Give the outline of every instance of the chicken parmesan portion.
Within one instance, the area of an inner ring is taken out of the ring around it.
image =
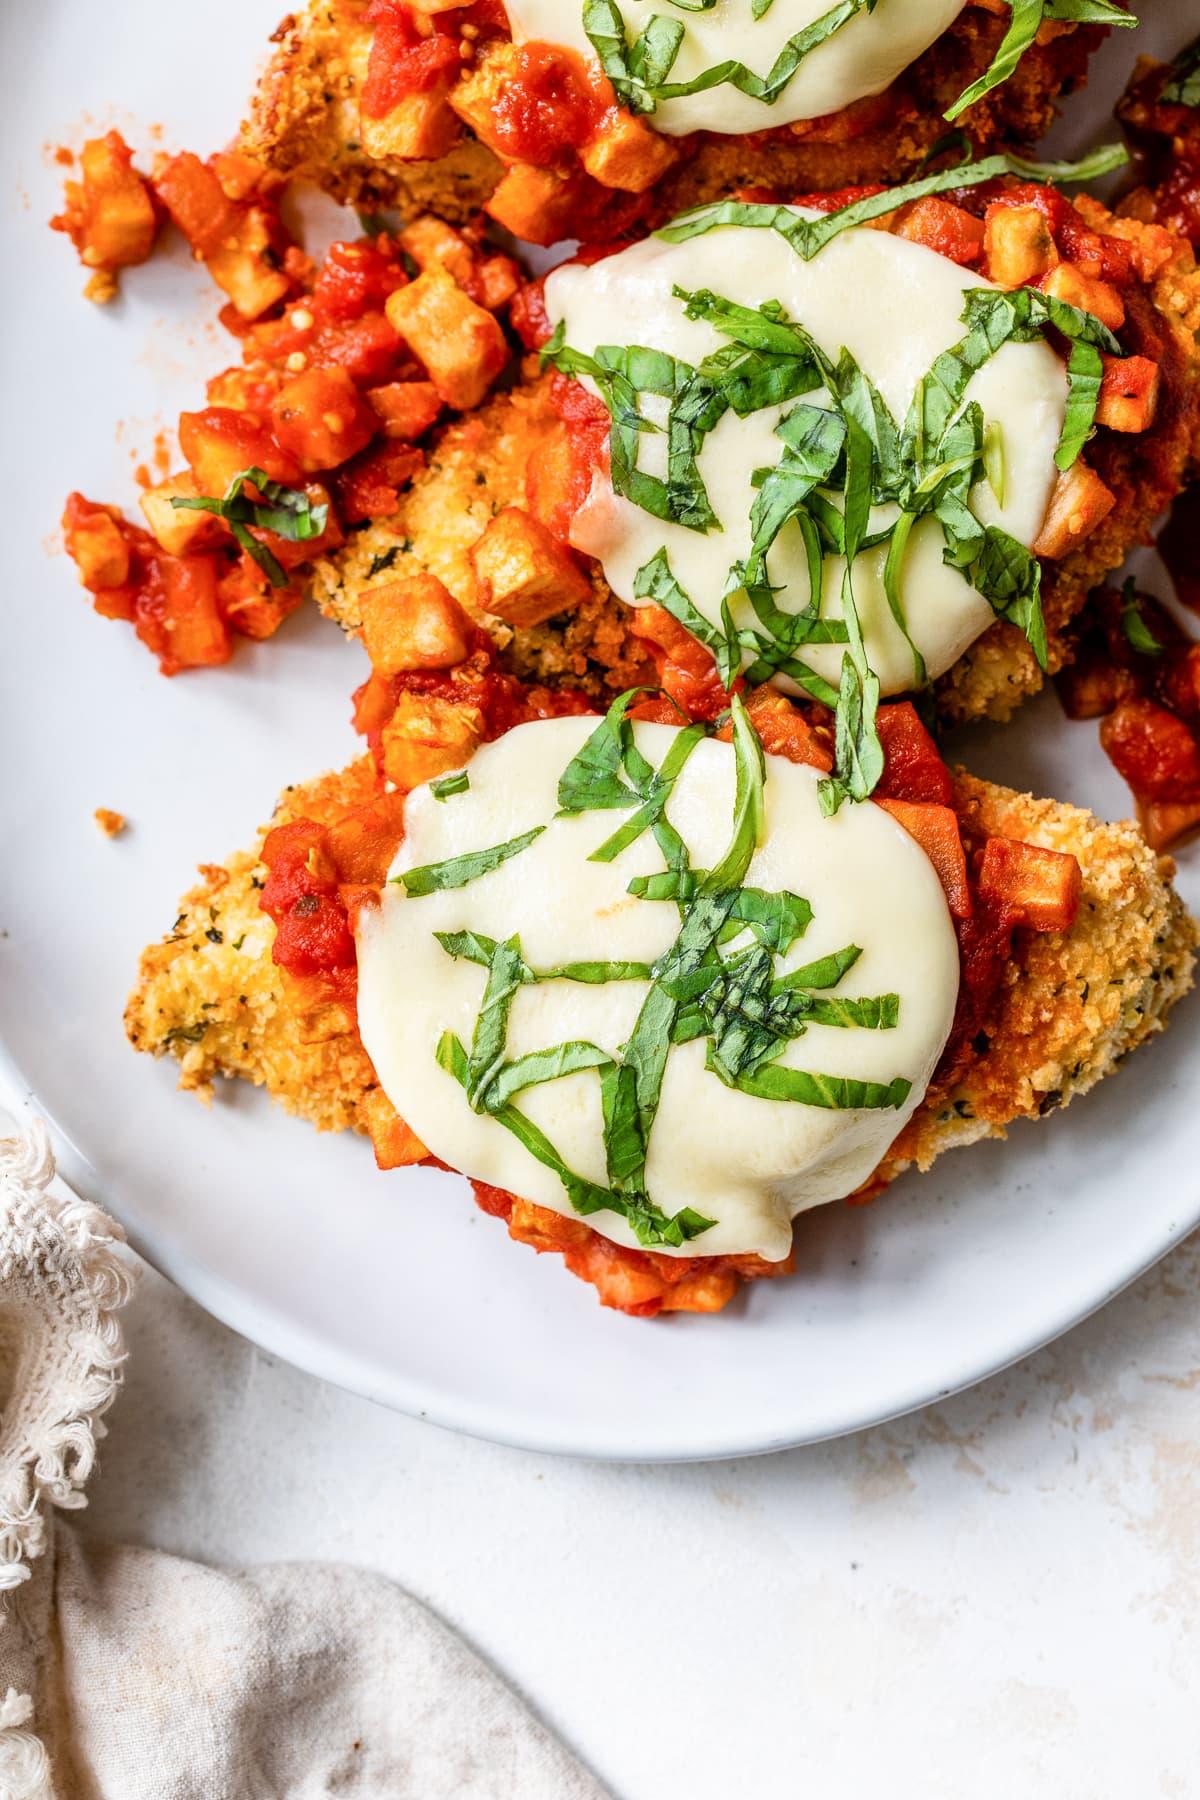
[[[520,1242],[557,1254],[610,1305],[639,1315],[723,1307],[743,1281],[787,1274],[790,1215],[824,1199],[873,1199],[902,1170],[1065,1105],[1123,1062],[1191,985],[1195,929],[1170,885],[1170,869],[1135,830],[949,772],[909,703],[880,708],[886,770],[873,802],[824,812],[833,736],[818,710],[767,688],[744,692],[723,722],[691,724],[659,696],[623,696],[603,719],[487,672],[482,663],[457,686],[407,677],[373,703],[372,752],[343,773],[289,789],[256,846],[202,872],[165,941],[146,950],[125,1023],[136,1048],[179,1059],[181,1086],[209,1095],[216,1075],[248,1078],[319,1127],[369,1133],[381,1169],[438,1161],[472,1173],[477,1202]]]
[[[740,702],[732,744],[662,725],[574,718],[525,724],[478,751],[465,774],[409,795],[403,841],[378,907],[358,914],[359,1031],[386,1095],[433,1154],[471,1176],[570,1217],[581,1213],[614,1242],[670,1253],[788,1255],[794,1214],[851,1192],[868,1177],[921,1100],[953,1024],[959,981],[958,947],[944,892],[928,856],[887,812],[870,804],[831,819],[821,812],[819,771],[764,754]]]
[[[979,147],[1032,144],[1047,129],[1059,94],[1085,80],[1089,54],[1108,28],[1136,23],[1127,10],[1103,0],[796,0],[786,6],[730,0],[666,7],[644,0],[477,0],[449,5],[418,0],[312,0],[303,12],[284,21],[243,131],[242,147],[271,171],[312,177],[344,200],[431,207],[454,221],[481,206],[516,236],[545,245],[563,237],[602,239],[638,221],[655,223],[681,208],[761,183],[813,190],[907,177],[955,120]]]
[[[831,209],[736,201],[693,214],[638,244],[566,265],[514,297],[512,319],[538,357],[520,384],[446,431],[396,512],[313,566],[317,602],[363,641],[386,675],[409,666],[432,591],[461,605],[523,679],[584,684],[594,695],[646,680],[646,661],[686,708],[720,709],[739,674],[804,692],[847,717],[885,694],[931,686],[944,719],[1004,718],[1069,656],[1068,623],[1181,489],[1195,452],[1200,283],[1191,246],[1158,226],[1115,216],[1098,203],[977,165],[869,196],[839,196]]]
[[[600,262],[556,270],[545,284],[545,305],[555,332],[547,358],[604,402],[610,414],[609,452],[571,526],[571,542],[598,560],[610,587],[623,601],[661,603],[714,649],[728,670],[764,664],[784,686],[833,698],[847,654],[884,695],[916,689],[949,669],[997,616],[1010,616],[1040,638],[1038,543],[1061,462],[1070,467],[1092,428],[1093,409],[1066,426],[1071,380],[1038,326],[1073,332],[1077,359],[1094,371],[1120,346],[1097,317],[1024,288],[1012,295],[921,243],[864,227],[848,229],[809,252],[822,216],[806,210],[731,207],[734,222],[695,232],[685,223]]]

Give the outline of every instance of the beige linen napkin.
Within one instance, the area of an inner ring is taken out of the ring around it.
[[[131,1289],[131,1264],[118,1247],[120,1228],[56,1184],[45,1133],[37,1128],[23,1137],[0,1138],[0,1780],[0,1800],[313,1800],[332,1794],[361,1800],[604,1800],[603,1791],[488,1667],[425,1608],[381,1577],[332,1565],[276,1565],[248,1571],[213,1569],[145,1549],[88,1544],[54,1517],[54,1508],[80,1507],[124,1357],[118,1315]]]

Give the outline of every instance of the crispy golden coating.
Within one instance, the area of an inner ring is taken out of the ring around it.
[[[1065,1105],[1116,1069],[1133,1049],[1163,1027],[1170,1008],[1192,985],[1198,928],[1169,883],[1175,865],[1151,851],[1132,822],[1104,823],[1082,809],[1001,788],[958,772],[958,811],[974,832],[1023,840],[1077,856],[1084,878],[1078,919],[1068,934],[1021,933],[984,1035],[973,1047],[968,1064],[952,1081],[936,1081],[877,1174],[886,1181],[913,1165],[925,1170],[944,1149],[1006,1134],[1007,1125],[1020,1118],[1036,1118]]]
[[[180,1062],[180,1086],[210,1098],[214,1075],[238,1076],[267,1087],[288,1111],[305,1116],[323,1130],[361,1129],[358,1110],[363,1095],[376,1086],[374,1072],[359,1039],[352,1012],[324,1001],[306,1007],[300,984],[287,985],[271,958],[275,927],[257,905],[265,874],[256,850],[233,855],[225,865],[201,865],[201,880],[184,898],[170,934],[142,955],[138,982],[125,1011],[126,1030],[133,1047],[158,1055],[173,1054]],[[274,822],[301,815],[320,819],[336,817],[373,796],[376,778],[370,760],[362,757],[344,772],[284,792]]]
[[[1014,1120],[1041,1116],[1087,1091],[1162,1025],[1171,1006],[1191,987],[1197,928],[1170,885],[1173,864],[1150,851],[1133,824],[1104,824],[1079,808],[1018,794],[961,774],[957,777],[961,813],[979,835],[1007,835],[1076,855],[1083,874],[1082,902],[1076,925],[1066,935],[1018,932],[1009,968],[985,1023],[953,1080],[937,1080],[874,1178],[877,1187],[913,1165],[926,1169],[943,1150],[1003,1133]],[[256,905],[264,870],[254,850],[202,869],[202,883],[186,896],[171,934],[145,952],[126,1014],[126,1029],[135,1048],[180,1060],[180,1086],[209,1095],[216,1075],[237,1076],[265,1086],[286,1108],[324,1129],[366,1128],[361,1106],[377,1083],[350,1013],[339,1007],[306,1004],[303,986],[285,979],[269,958],[274,928]],[[301,815],[330,823],[373,791],[373,770],[364,758],[343,773],[286,791],[273,823]]]
[[[302,13],[288,15],[273,36],[276,49],[258,87],[242,135],[242,148],[277,173],[310,178],[342,200],[360,205],[397,205],[407,213],[426,207],[457,223],[486,204],[504,169],[499,159],[469,134],[434,161],[373,160],[364,151],[358,96],[365,78],[372,34],[361,18],[367,0],[312,0]],[[656,219],[748,186],[766,185],[797,193],[907,178],[948,128],[941,114],[989,64],[1007,24],[1006,9],[968,5],[962,16],[863,118],[849,113],[741,138],[699,133],[657,187],[647,216]],[[1044,134],[1053,117],[1055,99],[1084,80],[1088,56],[1102,32],[1058,27],[1027,54],[1011,78],[966,112],[960,121],[981,150],[1000,145],[1028,146]]]
[[[628,610],[614,599],[595,566],[590,572],[591,597],[570,611],[528,627],[516,627],[483,610],[470,551],[494,516],[509,504],[525,504],[528,461],[550,436],[564,429],[548,403],[544,382],[495,398],[473,417],[457,421],[443,432],[422,475],[417,478],[394,517],[355,535],[340,553],[314,563],[310,588],[322,609],[353,634],[361,627],[361,596],[365,590],[417,574],[435,574],[477,623],[484,625],[502,651],[505,666],[528,681],[556,685],[579,685],[595,694],[623,690],[647,680],[649,668],[644,644],[628,631]]]

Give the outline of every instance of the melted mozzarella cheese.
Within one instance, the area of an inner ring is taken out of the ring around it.
[[[886,1031],[815,1024],[786,1047],[781,1065],[882,1082],[905,1076],[913,1086],[901,1109],[840,1111],[760,1099],[728,1088],[706,1068],[704,1039],[672,1047],[650,1140],[647,1191],[668,1215],[690,1205],[716,1223],[677,1254],[757,1253],[776,1261],[790,1250],[790,1218],[805,1208],[848,1195],[870,1174],[920,1101],[945,1043],[955,1010],[960,971],[956,940],[939,881],[921,849],[883,810],[868,802],[821,817],[815,771],[770,756],[765,791],[767,829],[745,880],[749,885],[801,894],[814,909],[809,929],[777,965],[778,974],[854,943],[863,953],[834,991],[839,998],[897,993],[899,1025]],[[681,926],[677,906],[630,896],[629,878],[662,870],[663,858],[649,832],[609,864],[586,860],[626,815],[609,811],[557,817],[557,779],[597,724],[592,718],[526,724],[478,752],[470,766],[470,790],[441,803],[424,787],[408,797],[405,838],[391,874],[509,841],[540,824],[547,829],[527,850],[464,887],[410,899],[396,884],[385,887],[381,909],[361,915],[358,940],[360,1032],[386,1094],[429,1149],[455,1168],[569,1217],[573,1210],[559,1179],[492,1118],[472,1111],[459,1084],[434,1059],[441,1033],[452,1030],[469,1048],[487,977],[479,964],[452,960],[432,934],[471,930],[501,941],[517,933],[526,964],[540,971],[583,960],[629,960],[650,964],[671,946]],[[586,984],[557,980],[517,989],[504,1053],[510,1058],[582,1038],[612,1055],[627,1041],[648,988],[644,980]],[[672,795],[668,814],[700,869],[714,866],[730,840],[735,762],[729,745],[706,739],[695,749]],[[576,1174],[606,1184],[599,1079],[590,1070],[525,1090],[516,1101]],[[637,724],[637,746],[657,766],[677,735],[669,726]],[[623,1218],[604,1210],[587,1221],[618,1243],[637,1244]]]
[[[921,245],[865,227],[847,229],[806,263],[773,230],[722,226],[678,245],[652,238],[590,267],[571,265],[553,272],[546,285],[547,312],[572,348],[592,355],[599,346],[631,341],[695,364],[727,342],[704,320],[689,321],[672,288],[709,289],[748,308],[776,299],[833,360],[847,347],[902,425],[918,383],[940,353],[963,338],[964,290],[995,286]],[[633,603],[636,572],[664,546],[674,574],[701,613],[719,628],[728,569],[750,549],[754,471],[778,464],[784,449],[773,428],[795,402],[740,418],[728,411],[705,441],[697,463],[722,530],[701,534],[659,519],[614,493],[607,476],[598,476],[571,532],[575,545],[598,559],[615,594]],[[970,505],[981,523],[998,525],[1029,548],[1040,531],[1056,476],[1054,457],[1066,405],[1066,371],[1048,345],[1007,343],[975,374],[965,392],[1000,436],[1005,472],[1003,506],[984,482],[974,486]],[[936,520],[924,517],[913,529],[903,567],[901,598],[911,637],[923,654],[930,679],[944,672],[993,621],[992,608],[960,572],[943,563],[944,536]],[[913,654],[888,606],[883,582],[885,543],[856,559],[854,591],[869,658],[886,695],[914,687]],[[791,612],[806,608],[811,590],[799,526],[786,524],[767,559],[778,605]],[[844,558],[826,558],[824,615],[839,619]],[[658,476],[665,472],[665,434],[641,434],[638,466]],[[806,647],[804,661],[836,686],[842,646]],[[885,527],[898,512],[893,506],[874,508],[871,531]],[[733,606],[738,624],[755,623],[743,595]],[[802,398],[819,406],[829,398],[820,391]],[[642,408],[654,422],[655,399],[647,396]]]
[[[675,136],[702,129],[729,135],[760,131],[837,112],[859,98],[880,93],[940,36],[961,11],[965,0],[879,0],[873,12],[862,11],[804,57],[793,77],[771,104],[751,97],[727,83],[697,94],[664,100],[652,117],[657,129]],[[684,26],[685,34],[668,80],[686,84],[720,63],[736,59],[761,78],[767,76],[789,40],[830,11],[831,0],[779,0],[758,20],[753,17],[750,0],[719,0],[706,12],[668,15]],[[583,26],[584,0],[506,0],[515,41],[544,41],[594,56]],[[653,16],[663,14],[662,0],[620,0],[628,43],[633,43]]]

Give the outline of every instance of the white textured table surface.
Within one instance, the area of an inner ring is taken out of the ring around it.
[[[939,1407],[849,1440],[749,1462],[668,1468],[574,1464],[471,1442],[391,1414],[278,1364],[213,1322],[149,1272],[127,1320],[132,1353],[128,1389],[116,1408],[86,1522],[95,1532],[213,1560],[336,1558],[387,1572],[435,1608],[494,1662],[624,1800],[726,1800],[730,1793],[851,1800],[885,1790],[892,1800],[1093,1800],[1196,1795],[1200,1721],[1200,1240],[1194,1238],[1101,1314],[1018,1369]]]

